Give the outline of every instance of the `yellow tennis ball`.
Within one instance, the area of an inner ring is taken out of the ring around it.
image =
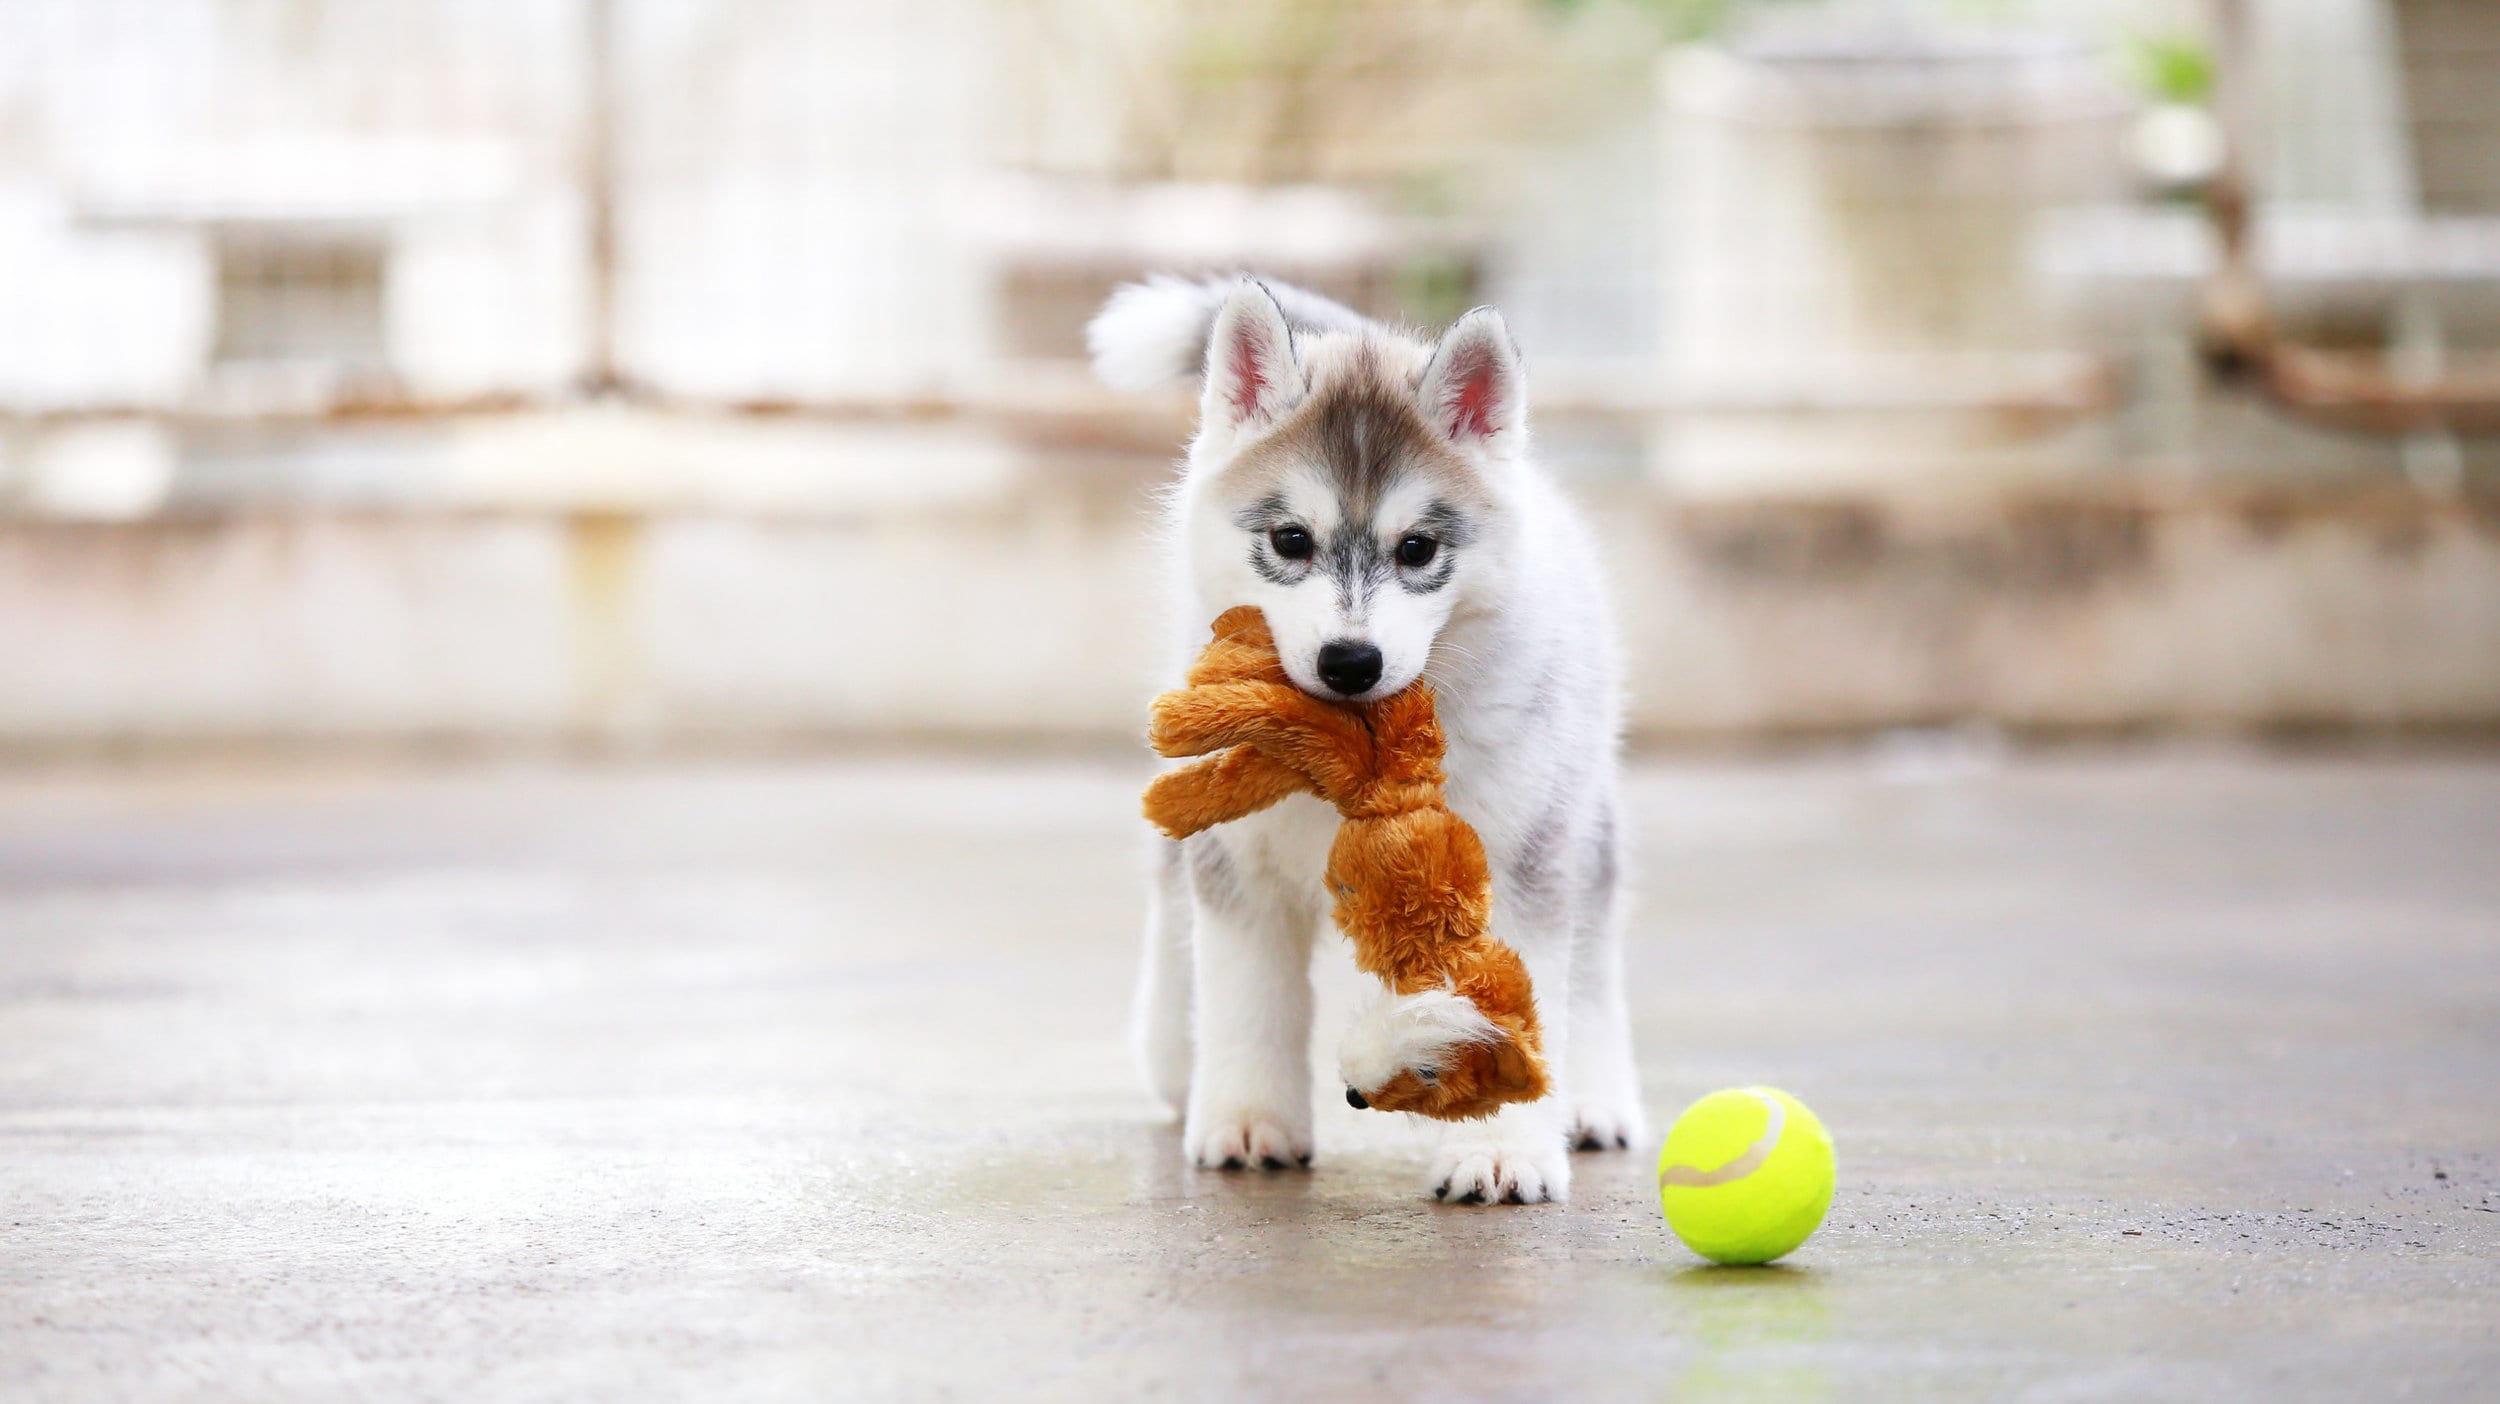
[[[1724,1264],[1760,1264],[1779,1258],[1802,1244],[1822,1222],[1834,1192],[1837,1175],[1833,1148],[1823,1125],[1803,1104],[1778,1089],[1755,1087],[1714,1092],[1691,1105],[1675,1121],[1662,1146],[1658,1166],[1662,1210],[1670,1227],[1695,1253]]]

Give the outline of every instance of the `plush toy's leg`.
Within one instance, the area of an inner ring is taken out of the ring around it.
[[[1148,1089],[1175,1114],[1185,1107],[1190,1078],[1191,932],[1192,900],[1182,844],[1167,840],[1156,840],[1156,871],[1150,889],[1143,956],[1133,1010],[1132,1033],[1134,1053]]]
[[[1179,839],[1268,808],[1290,794],[1309,791],[1308,781],[1251,747],[1238,747],[1214,757],[1160,774],[1146,789],[1143,808],[1147,818],[1168,837]]]
[[[1582,1151],[1642,1147],[1647,1135],[1622,974],[1621,915],[1616,878],[1620,866],[1616,835],[1611,821],[1594,837],[1587,871],[1593,874],[1578,914],[1572,988],[1572,1054],[1567,1085],[1573,1108],[1573,1145]]]
[[[1507,1105],[1484,1120],[1449,1123],[1433,1159],[1426,1183],[1437,1199],[1472,1204],[1560,1202],[1568,1197],[1571,1174],[1568,1139],[1569,1107],[1563,1087],[1568,1085],[1572,946],[1567,922],[1522,932],[1522,955],[1533,983],[1544,1055],[1556,1089],[1537,1101]]]
[[[1312,1152],[1312,1096],[1308,1046],[1313,999],[1309,975],[1310,952],[1320,915],[1306,893],[1251,869],[1227,832],[1201,835],[1187,846],[1193,901],[1194,1051],[1183,1148],[1191,1163],[1206,1169],[1284,1169],[1307,1166]]]

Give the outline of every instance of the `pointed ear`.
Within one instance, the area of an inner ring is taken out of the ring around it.
[[[1284,316],[1273,296],[1257,281],[1244,277],[1235,286],[1215,318],[1205,358],[1206,372],[1201,413],[1203,423],[1237,431],[1272,424],[1304,396],[1304,382]]]
[[[1418,393],[1427,420],[1456,443],[1502,450],[1514,445],[1525,435],[1525,379],[1506,325],[1497,310],[1482,306],[1464,315],[1442,336],[1423,374]]]

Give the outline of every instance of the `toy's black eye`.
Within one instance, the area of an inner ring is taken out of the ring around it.
[[[1301,560],[1309,558],[1313,551],[1313,539],[1304,527],[1289,525],[1273,528],[1269,534],[1269,541],[1275,552],[1281,557],[1288,560]]]
[[[1419,568],[1430,563],[1437,551],[1438,544],[1435,539],[1419,534],[1409,534],[1399,543],[1396,553],[1399,564],[1411,568]]]

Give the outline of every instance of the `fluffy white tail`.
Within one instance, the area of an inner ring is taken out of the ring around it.
[[[1200,374],[1214,319],[1233,287],[1245,274],[1191,279],[1161,274],[1117,288],[1087,327],[1087,340],[1095,372],[1105,383],[1117,389],[1140,390]],[[1295,331],[1358,331],[1375,325],[1360,314],[1317,293],[1271,280],[1262,280]]]

